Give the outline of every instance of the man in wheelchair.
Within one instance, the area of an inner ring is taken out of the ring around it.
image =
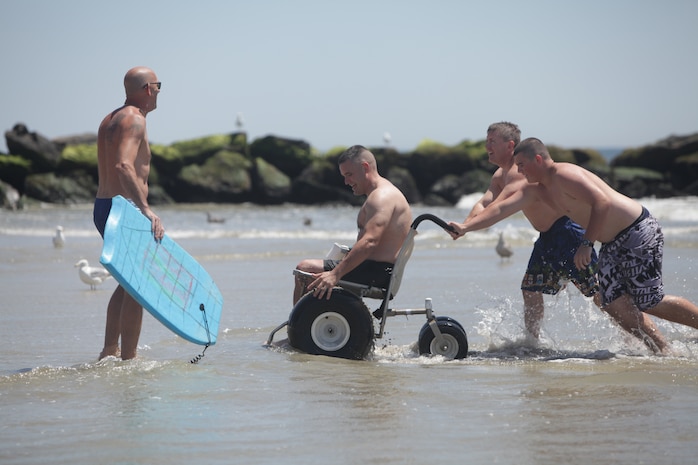
[[[357,240],[342,260],[324,259],[305,259],[298,264],[296,269],[313,275],[294,273],[295,283],[293,298],[293,305],[310,289],[317,298],[330,299],[333,287],[341,280],[384,288],[388,286],[392,270],[399,251],[410,229],[412,218],[410,206],[402,192],[389,181],[378,173],[375,157],[369,150],[360,145],[354,145],[341,154],[338,160],[339,169],[346,185],[351,187],[354,195],[366,195],[367,197],[358,214],[357,221],[358,231]]]

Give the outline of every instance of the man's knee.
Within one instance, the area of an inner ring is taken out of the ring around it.
[[[324,261],[321,259],[304,259],[296,265],[296,269],[304,272],[311,273],[319,273],[325,271],[324,266]]]
[[[308,272],[311,272],[313,265],[313,261],[309,259],[305,259],[298,263],[296,267],[297,270]]]
[[[534,291],[522,289],[522,294],[524,302],[530,305],[542,305],[544,301],[543,293],[539,291]]]

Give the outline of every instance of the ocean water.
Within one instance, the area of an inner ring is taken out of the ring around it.
[[[219,338],[197,365],[189,363],[202,349],[177,337],[145,313],[137,360],[96,359],[102,346],[106,305],[116,284],[110,279],[93,291],[79,280],[74,263],[83,258],[97,265],[102,243],[91,222],[91,205],[60,207],[43,205],[17,212],[0,211],[0,464],[173,464],[197,462],[211,464],[413,464],[433,463],[598,464],[693,464],[698,450],[698,330],[656,320],[676,355],[658,358],[620,330],[574,288],[547,299],[541,346],[533,347],[523,339],[522,302],[519,286],[536,234],[519,214],[489,229],[455,241],[432,223],[422,223],[394,308],[415,308],[431,297],[435,313],[457,319],[466,329],[470,346],[469,358],[455,361],[417,355],[414,347],[424,316],[391,317],[370,361],[351,361],[296,353],[283,344],[284,330],[276,336],[279,344],[269,349],[263,345],[271,330],[287,319],[291,308],[292,270],[302,258],[323,256],[334,242],[353,243],[357,208],[345,207],[222,205],[185,205],[157,208],[168,232],[206,267],[221,288],[225,301]],[[666,292],[698,301],[698,198],[641,199],[662,224],[666,240],[664,267]],[[462,220],[477,197],[472,195],[453,208],[413,207],[415,214],[429,212],[447,220]],[[500,230],[514,247],[514,257],[503,262],[493,251]],[[66,247],[55,250],[50,239],[57,224],[64,226]],[[224,224],[206,223],[206,210],[226,219]]]

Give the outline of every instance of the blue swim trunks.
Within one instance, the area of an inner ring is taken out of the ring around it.
[[[93,219],[94,223],[102,238],[104,238],[104,234],[108,217],[111,209],[112,203],[112,198],[96,198],[95,200],[93,212]]]
[[[567,281],[571,281],[585,296],[590,297],[599,292],[599,286],[596,274],[597,264],[597,253],[592,249],[591,264],[584,270],[578,270],[574,263],[574,257],[581,243],[585,230],[566,216],[556,221],[548,231],[540,233],[539,237],[536,241],[521,286],[522,290],[555,295],[563,288]]]

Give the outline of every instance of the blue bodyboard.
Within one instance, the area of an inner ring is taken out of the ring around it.
[[[159,321],[176,334],[191,342],[202,345],[212,345],[216,343],[223,302],[222,295],[211,277],[195,259],[166,234],[160,243],[156,241],[151,230],[151,221],[140,212],[132,203],[121,196],[112,198],[112,205],[105,228],[104,243],[100,261],[122,287]]]

